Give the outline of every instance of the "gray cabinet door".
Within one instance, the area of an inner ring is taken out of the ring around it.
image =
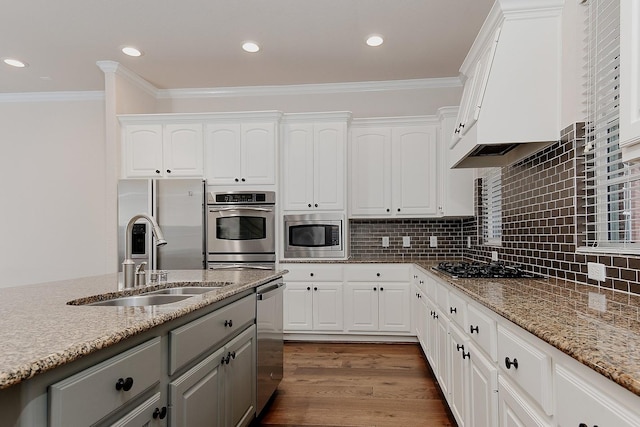
[[[230,355],[229,363],[225,365],[226,375],[225,392],[227,416],[226,426],[246,426],[254,417],[256,409],[256,327],[252,326],[227,344],[225,355]]]
[[[223,426],[224,404],[223,386],[224,366],[221,362],[226,353],[224,347],[212,354],[181,376],[169,384],[170,421],[170,425],[174,427],[182,426],[195,427],[208,427]]]
[[[162,427],[166,426],[166,418],[158,416],[154,417],[154,412],[156,409],[160,411],[163,406],[161,402],[161,393],[158,392],[114,423],[108,425],[111,427],[138,427],[142,426],[147,427]]]

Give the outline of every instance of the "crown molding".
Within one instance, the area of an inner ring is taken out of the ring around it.
[[[398,125],[399,126],[403,125],[405,126],[422,125],[435,124],[440,123],[436,115],[429,115],[427,116],[417,116],[395,117],[383,117],[361,118],[354,118],[351,123],[352,127],[391,126]]]
[[[116,75],[125,79],[135,86],[142,90],[149,95],[155,98],[158,98],[158,89],[153,85],[135,73],[115,61],[97,61],[96,64],[105,74],[109,73],[113,73]]]
[[[445,78],[419,79],[384,81],[312,84],[290,85],[252,86],[208,88],[168,89],[157,90],[157,98],[162,99],[235,97],[248,96],[303,95],[337,93],[374,92],[442,88],[461,87],[462,83],[459,77],[449,77]]]
[[[444,106],[446,107],[442,107],[437,110],[437,117],[441,120],[448,117],[457,117],[458,112],[460,107],[456,106]]]
[[[87,101],[103,101],[105,98],[104,91],[60,91],[56,92],[32,92],[10,93],[0,93],[0,103],[38,102]]]

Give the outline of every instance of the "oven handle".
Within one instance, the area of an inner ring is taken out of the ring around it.
[[[256,294],[259,301],[262,301],[270,298],[285,290],[283,289],[285,285],[284,283],[278,283],[272,287],[268,288],[266,292],[262,291]]]
[[[240,208],[236,207],[229,207],[227,208],[209,208],[209,212],[222,212],[231,211],[246,210],[250,210],[264,212],[273,212],[273,209],[268,208],[248,207],[244,207]]]

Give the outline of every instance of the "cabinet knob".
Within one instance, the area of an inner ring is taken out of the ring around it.
[[[239,179],[237,178],[234,179],[235,182],[239,182]]]
[[[161,409],[156,407],[152,415],[154,419],[163,419],[166,417],[167,413],[167,409],[166,407],[162,407]]]
[[[245,178],[241,178],[241,181],[244,182],[247,180]]]
[[[386,212],[390,212],[390,209],[388,208],[387,207]]]
[[[374,287],[373,290],[376,291],[377,291],[377,287]]]
[[[424,281],[422,280],[419,281],[420,284],[424,284]]]
[[[308,206],[310,209],[312,205],[309,203]]]
[[[317,203],[314,205],[317,209],[318,208],[318,204]]]
[[[225,320],[224,324],[225,328],[226,326],[231,327],[233,326],[233,323],[231,319],[229,320]]]
[[[383,287],[380,287],[380,288],[381,293],[384,289]]]
[[[309,274],[311,275],[309,276],[314,277],[314,273],[313,272]]]
[[[319,289],[316,287],[314,287],[314,291],[317,291]]]
[[[398,208],[397,211],[400,212],[401,210],[402,209]]]
[[[470,353],[468,352],[465,353],[463,350],[462,355],[462,357],[463,359],[470,358]]]
[[[513,366],[516,369],[518,369],[518,362],[516,358],[514,358],[512,362],[509,358],[510,357],[505,357],[505,365],[507,369],[509,369]]]
[[[377,272],[379,273],[376,273],[376,276],[379,277],[381,276],[381,273]]]
[[[450,307],[450,312],[451,314],[456,313],[457,313],[457,307]]]
[[[158,174],[160,174],[160,170],[156,170],[154,171]]]
[[[171,173],[171,170],[169,169],[166,170],[167,173]]]
[[[120,378],[117,381],[115,386],[116,390],[121,391],[119,390],[128,391],[132,388],[134,381],[132,377],[127,377],[126,379]]]
[[[309,287],[307,287],[307,291],[310,291],[312,289]]]
[[[439,317],[437,313],[435,311],[434,313],[434,317],[433,315],[434,319],[438,319]]]
[[[470,333],[473,334],[474,332],[479,333],[479,327],[477,326],[470,325]]]

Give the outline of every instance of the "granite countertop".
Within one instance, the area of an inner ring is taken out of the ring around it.
[[[255,271],[169,270],[167,287],[190,285],[195,286],[205,286],[212,283],[223,284],[220,288],[194,297],[170,304],[156,306],[134,307],[67,305],[68,301],[88,302],[106,299],[103,294],[129,294],[139,292],[130,290],[118,292],[118,285],[121,275],[113,274],[62,281],[0,289],[0,343],[0,389],[6,388],[119,342],[127,338],[231,296],[256,287],[284,274],[287,271]]]
[[[431,268],[445,260],[431,261],[390,258],[386,259],[355,259],[322,261],[328,263],[356,264],[361,263],[412,263],[421,267],[488,308],[599,373],[640,396],[640,296],[553,278],[533,279],[454,279]],[[603,294],[606,299],[606,310],[602,312],[588,307],[589,293]],[[283,264],[290,263],[287,259]]]

